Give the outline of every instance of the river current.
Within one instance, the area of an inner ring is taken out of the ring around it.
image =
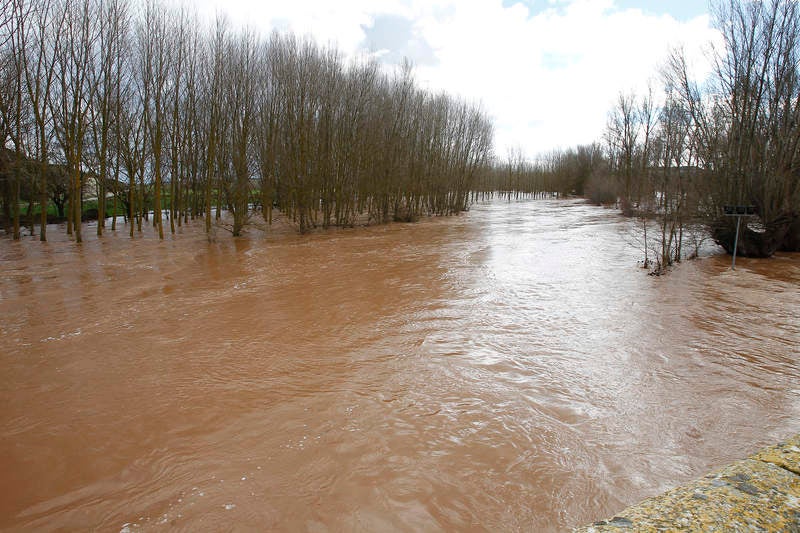
[[[150,231],[131,244],[126,228],[75,244],[52,228],[50,242],[0,240],[0,530],[202,531],[555,531],[592,522],[800,430],[800,255],[782,254],[770,259],[737,259],[737,269],[709,246],[698,260],[683,262],[664,277],[647,276],[636,264],[642,257],[634,222],[576,200],[497,201],[477,204],[462,216],[304,235],[255,231],[238,240],[221,230],[209,240],[199,222],[160,243]]]

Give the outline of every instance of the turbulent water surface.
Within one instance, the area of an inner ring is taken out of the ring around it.
[[[800,256],[783,254],[769,260],[739,259],[733,273],[727,256],[715,255],[679,265],[668,277],[654,278],[642,273],[631,224],[610,211],[573,201],[498,202],[476,205],[463,216],[302,236],[256,234],[238,240],[222,234],[209,241],[198,227],[160,243],[149,234],[131,244],[126,229],[76,246],[51,229],[52,243],[0,241],[0,530],[255,530],[308,531],[557,530],[590,522],[800,430]]]

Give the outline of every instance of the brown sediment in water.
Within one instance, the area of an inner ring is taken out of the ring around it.
[[[162,242],[147,235],[130,244],[126,230],[81,244],[0,241],[0,377],[0,529],[154,529],[161,523],[189,531],[230,527],[281,530],[558,530],[587,523],[799,431],[800,257],[786,253],[769,260],[739,259],[735,273],[723,254],[680,265],[668,277],[650,278],[635,267],[639,254],[629,235],[634,226],[609,211],[572,201],[477,204],[464,216],[300,236],[254,232],[239,240],[222,233],[209,241],[199,223]]]

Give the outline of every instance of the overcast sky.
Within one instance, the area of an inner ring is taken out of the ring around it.
[[[416,77],[422,87],[448,92],[482,104],[495,122],[497,155],[503,157],[509,147],[520,146],[529,155],[599,140],[610,108],[620,91],[644,91],[649,79],[658,83],[658,67],[672,46],[682,45],[702,73],[707,43],[714,38],[705,0],[352,0],[195,0],[202,16],[213,17],[216,10],[227,13],[234,26],[251,26],[266,33],[276,28],[314,36],[320,44],[332,43],[347,55],[373,53],[390,68],[407,56],[415,65]]]

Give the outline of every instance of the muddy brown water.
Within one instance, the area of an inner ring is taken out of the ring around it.
[[[555,531],[595,520],[800,430],[800,256],[785,254],[769,260],[739,259],[734,273],[726,256],[714,255],[681,265],[666,278],[647,277],[638,268],[632,225],[611,211],[572,201],[497,202],[476,205],[464,216],[301,236],[257,234],[236,240],[221,232],[211,243],[197,227],[160,243],[149,234],[131,246],[125,230],[76,246],[51,229],[52,243],[0,241],[0,530],[375,531]]]

